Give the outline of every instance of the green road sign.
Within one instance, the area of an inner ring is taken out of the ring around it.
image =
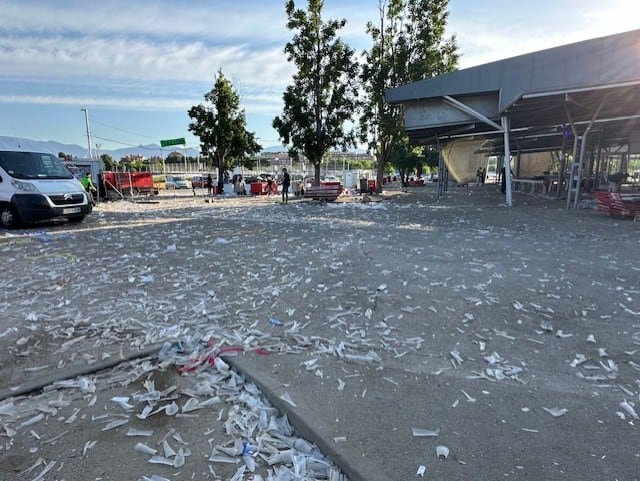
[[[162,140],[160,141],[161,147],[164,147],[176,145],[182,145],[186,144],[185,139],[183,138],[178,138],[174,139]]]

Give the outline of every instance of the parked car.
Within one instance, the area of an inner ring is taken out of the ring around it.
[[[207,186],[207,176],[205,175],[203,176],[199,175],[191,178],[191,184],[193,188],[206,188]],[[217,183],[216,177],[212,175],[213,183],[213,185],[216,185]]]
[[[181,177],[173,176],[167,176],[165,182],[165,189],[191,189],[190,183]]]
[[[265,182],[266,178],[261,177],[263,176],[255,175],[249,175],[251,176],[246,176],[243,178],[245,182],[245,184],[249,184],[259,182]]]

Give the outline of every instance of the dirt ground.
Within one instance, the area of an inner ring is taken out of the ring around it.
[[[593,209],[566,210],[564,201],[515,193],[513,207],[505,207],[496,186],[452,188],[442,200],[434,199],[432,187],[390,191],[365,203],[358,195],[333,204],[294,200],[283,206],[275,197],[219,198],[207,204],[201,196],[169,196],[145,203],[119,202],[101,204],[80,226],[57,223],[0,233],[0,392],[0,479],[30,480],[50,466],[41,479],[150,479],[154,472],[171,479],[231,479],[239,466],[211,465],[211,445],[233,439],[227,420],[234,403],[199,413],[197,417],[133,419],[129,426],[154,428],[154,446],[170,438],[174,447],[188,444],[190,453],[183,469],[156,470],[126,437],[124,428],[102,431],[104,421],[118,417],[112,397],[144,392],[146,380],[153,379],[159,392],[177,386],[165,398],[183,404],[193,384],[150,356],[87,375],[96,391],[58,385],[13,397],[7,394],[47,375],[97,363],[166,341],[217,341],[220,345],[285,353],[315,352],[322,357],[328,344],[362,356],[375,354],[384,365],[427,375],[439,364],[443,369],[458,365],[457,355],[475,372],[483,357],[496,355],[518,369],[517,379],[531,388],[582,394],[589,383],[599,383],[610,395],[594,398],[616,430],[637,438],[636,413],[640,411],[640,224],[599,214]],[[630,464],[638,464],[637,447],[629,447]],[[500,341],[499,354],[489,340]],[[259,471],[266,480],[268,466]]]

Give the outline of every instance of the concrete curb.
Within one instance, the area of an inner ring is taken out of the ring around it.
[[[305,405],[299,405],[295,407],[281,398],[278,392],[282,387],[282,382],[263,372],[254,372],[242,362],[243,354],[229,356],[222,356],[227,363],[235,370],[254,383],[280,413],[285,414],[296,431],[304,438],[314,443],[324,455],[333,461],[350,481],[388,481],[388,476],[377,469],[374,465],[363,458],[361,462],[354,463],[349,461],[357,458],[351,453],[350,445],[338,444],[328,435],[329,427],[323,425],[322,420],[318,419],[312,408]]]
[[[156,354],[160,349],[164,343],[159,343],[147,347],[141,350],[132,350],[125,353],[120,351],[115,355],[103,360],[91,364],[85,365],[71,366],[65,369],[59,370],[38,378],[29,381],[14,390],[7,388],[0,390],[0,401],[10,398],[27,394],[40,390],[49,385],[55,382],[93,373],[113,367],[123,362]]]
[[[327,435],[323,434],[325,430],[320,421],[309,406],[301,405],[295,407],[281,398],[278,392],[283,383],[263,372],[255,371],[242,363],[242,355],[223,355],[224,360],[236,371],[255,384],[279,412],[286,415],[294,428],[301,436],[315,444],[323,454],[333,461],[346,476],[352,481],[387,481],[388,477],[376,470],[374,466],[364,460],[356,465],[347,461],[354,456],[349,456],[349,446],[338,445]],[[109,358],[87,365],[72,366],[29,381],[14,390],[7,388],[0,390],[0,402],[12,397],[22,396],[38,391],[56,382],[109,369],[123,362],[157,354],[165,342],[161,342],[147,347],[141,350],[133,350],[125,353],[121,351]]]

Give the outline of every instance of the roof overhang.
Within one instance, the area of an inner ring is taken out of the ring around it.
[[[581,135],[592,122],[591,135],[596,135],[602,145],[628,143],[632,134],[640,129],[640,29],[630,32],[586,41],[542,51],[450,73],[390,90],[386,95],[388,103],[404,105],[406,130],[412,143],[420,145],[443,143],[462,138],[471,139],[489,139],[487,153],[499,152],[503,141],[501,117],[508,117],[512,149],[536,151],[557,150],[566,146],[567,138],[573,134]]]

